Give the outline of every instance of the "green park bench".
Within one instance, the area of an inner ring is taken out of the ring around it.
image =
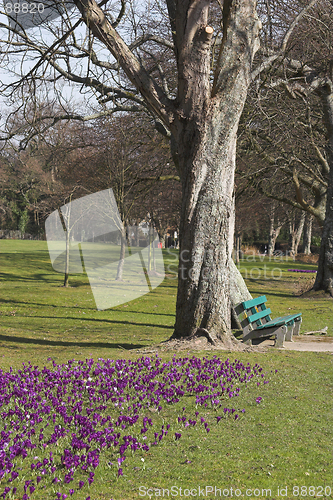
[[[271,310],[267,308],[265,303],[267,302],[266,296],[260,296],[260,297],[240,303],[235,307],[235,311],[239,318],[243,331],[243,342],[252,346],[252,339],[275,335],[275,347],[283,347],[284,341],[292,341],[292,336],[299,334],[302,318],[300,313],[271,319]]]

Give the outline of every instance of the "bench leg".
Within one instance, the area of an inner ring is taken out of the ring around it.
[[[283,324],[276,332],[276,334],[274,347],[279,348],[283,348],[284,346],[284,342],[287,331],[287,327],[284,325]]]
[[[252,346],[252,331],[247,331],[249,332],[243,333],[243,343],[249,346]]]
[[[295,326],[293,334],[295,335],[299,335],[301,325],[302,321],[302,318],[301,317],[295,321]]]
[[[292,337],[294,333],[295,325],[295,323],[291,324],[293,325],[288,325],[287,328],[287,332],[285,338],[286,341],[293,342]]]

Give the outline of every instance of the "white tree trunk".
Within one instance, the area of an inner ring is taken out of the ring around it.
[[[313,215],[309,214],[307,214],[304,229],[303,239],[302,252],[306,255],[310,255],[311,253],[311,245],[312,235]]]

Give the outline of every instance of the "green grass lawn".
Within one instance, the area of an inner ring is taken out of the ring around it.
[[[95,471],[96,481],[80,495],[74,494],[72,499],[111,500],[129,500],[137,498],[149,498],[140,487],[153,488],[151,498],[157,498],[162,488],[169,489],[174,486],[175,498],[185,498],[184,489],[192,490],[214,485],[223,492],[222,497],[231,496],[231,489],[240,491],[244,498],[332,498],[333,489],[332,472],[332,392],[333,378],[332,355],[327,353],[291,352],[271,349],[268,353],[218,353],[220,358],[260,364],[270,382],[265,385],[250,384],[233,403],[246,410],[239,420],[225,419],[216,424],[216,411],[208,407],[200,407],[200,415],[209,423],[210,433],[205,432],[202,426],[185,428],[178,424],[177,417],[185,406],[185,414],[191,418],[196,410],[194,398],[188,397],[177,405],[166,405],[158,415],[153,412],[155,428],[172,421],[172,432],[182,432],[182,438],[177,442],[170,436],[146,452],[141,451],[126,459],[123,477],[117,478],[113,468],[108,466],[106,457]],[[52,270],[45,242],[0,240],[0,367],[3,371],[20,369],[23,362],[42,367],[52,368],[51,360],[61,365],[71,359],[137,359],[141,354],[136,349],[153,345],[170,337],[173,328],[177,283],[174,275],[177,251],[164,252],[167,277],[156,290],[140,298],[107,311],[97,311],[86,275],[71,276],[69,289],[62,288],[63,276]],[[288,269],[316,269],[311,265],[277,259],[252,262],[250,257],[241,262],[240,267],[253,297],[265,294],[274,317],[300,311],[303,315],[302,331],[319,330],[328,325],[328,336],[333,336],[333,301],[324,297],[304,298],[296,296],[308,287],[313,278],[312,274],[292,273]],[[53,499],[55,494],[54,484],[42,491],[36,490],[31,499]],[[190,498],[220,498],[208,492],[204,495],[186,496]],[[195,352],[196,356],[212,358],[213,354]],[[162,354],[163,361],[171,360],[172,355]],[[262,397],[261,404],[255,403],[258,396]],[[54,450],[55,456],[59,456],[59,450]]]

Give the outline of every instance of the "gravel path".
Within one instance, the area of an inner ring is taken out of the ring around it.
[[[294,342],[284,342],[284,346],[283,350],[309,351],[314,352],[329,352],[333,353],[333,337],[325,337],[313,336],[309,337],[300,335],[293,337]],[[269,339],[261,341],[259,346],[268,346],[266,347],[274,346],[274,340]]]

